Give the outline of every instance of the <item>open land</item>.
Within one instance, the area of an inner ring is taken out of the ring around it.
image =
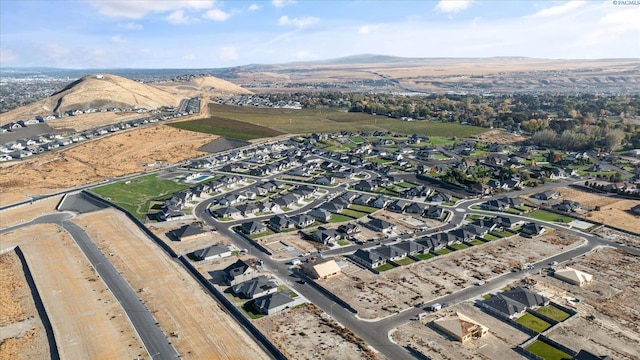
[[[558,231],[532,239],[517,236],[484,244],[425,261],[421,261],[378,274],[373,273],[349,263],[340,275],[319,282],[336,294],[351,294],[346,301],[357,310],[360,318],[376,318],[391,314],[409,307],[470,286],[479,279],[486,280],[509,271],[512,267],[522,264],[531,263],[581,244],[577,237],[564,235]],[[506,242],[513,243],[516,247],[508,247]]]
[[[0,173],[0,206],[27,199],[29,195],[49,193],[63,189],[99,181],[108,178],[145,171],[143,165],[153,163],[173,163],[206,154],[196,149],[214,140],[216,136],[182,130],[163,125],[150,127],[123,132],[94,141],[90,141],[62,151],[45,154],[13,164],[4,164]]]
[[[1,211],[0,212],[0,228],[4,228],[28,222],[41,215],[54,212],[56,207],[62,198],[62,195],[60,195],[37,201],[31,204],[24,205]]]
[[[321,310],[312,304],[306,304],[272,316],[262,318],[254,321],[258,328],[264,333],[291,359],[377,359],[376,355],[368,349],[362,340],[358,338],[349,330],[342,327]]]
[[[142,356],[146,353],[140,341],[127,319],[121,307],[103,282],[99,278],[80,250],[67,233],[56,225],[42,224],[20,229],[3,235],[3,246],[12,246],[19,245],[24,253],[30,270],[52,324],[58,348],[61,358],[101,359],[105,354],[110,354],[115,358],[131,358]]]
[[[48,352],[48,345],[43,326],[39,317],[32,297],[19,259],[14,251],[9,251],[0,255],[0,303],[0,358],[7,359],[29,359],[46,357]]]
[[[152,232],[167,244],[178,254],[186,254],[212,245],[217,243],[221,243],[228,245],[229,241],[223,236],[216,232],[210,232],[204,237],[186,241],[175,241],[167,235],[168,232],[180,228],[181,226],[193,223],[193,219],[180,221],[162,222],[154,223],[148,227]]]
[[[161,327],[167,334],[175,332],[180,336],[170,339],[183,358],[190,359],[215,358],[238,359],[252,358],[267,359],[266,355],[232,318],[223,311],[219,306],[179,264],[170,260],[166,254],[120,212],[112,208],[78,216],[74,221],[87,228],[88,233],[97,243],[104,253],[114,253],[110,260],[134,289],[144,289],[138,294],[155,316]]]
[[[538,282],[533,289],[562,305],[572,307],[578,311],[578,315],[552,331],[547,336],[574,350],[585,349],[600,355],[607,355],[617,359],[637,359],[640,355],[640,348],[632,344],[640,344],[640,331],[637,326],[640,321],[640,275],[637,270],[640,265],[640,257],[623,251],[609,248],[600,248],[579,258],[569,261],[566,265],[593,275],[593,281],[580,287],[566,283],[558,279],[544,275],[531,277]],[[579,297],[580,303],[568,300]]]
[[[579,202],[583,208],[587,208],[591,210],[585,215],[587,219],[638,233],[640,233],[640,224],[637,220],[638,218],[630,213],[629,209],[636,205],[640,204],[640,200],[623,199],[615,196],[608,196],[593,192],[585,191],[575,188],[563,187],[556,190],[564,199],[568,199]],[[593,210],[597,206],[601,207],[599,211]]]

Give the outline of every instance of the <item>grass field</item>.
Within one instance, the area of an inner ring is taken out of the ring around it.
[[[410,258],[406,257],[406,258],[400,260],[394,261],[398,264],[402,266],[405,266],[414,263],[415,261]]]
[[[466,249],[470,246],[469,245],[462,243],[458,244],[454,244],[450,245],[450,247],[456,250],[461,250]]]
[[[379,210],[378,208],[360,205],[355,204],[351,204],[348,208],[356,211],[370,213],[368,214],[375,212]]]
[[[350,217],[345,215],[337,214],[332,214],[330,218],[330,222],[333,223],[335,223],[349,221],[353,220],[354,219]]]
[[[222,136],[236,139],[245,140],[277,136],[283,134],[282,132],[266,127],[250,123],[217,116],[212,116],[208,118],[167,124],[170,126],[185,130]]]
[[[487,234],[483,236],[484,239],[488,241],[492,241],[497,240],[500,238],[490,234]]]
[[[265,127],[286,133],[301,133],[322,132],[331,133],[338,130],[355,131],[369,131],[384,130],[407,134],[423,133],[429,136],[440,136],[448,138],[457,137],[467,137],[488,131],[482,128],[451,123],[446,123],[426,121],[409,122],[361,113],[351,113],[336,109],[304,109],[300,110],[288,109],[270,109],[232,106],[217,104],[210,104],[209,109],[213,119],[218,119],[216,127],[222,125],[221,130],[237,133],[242,131],[228,125],[229,120],[249,123],[257,128],[258,134],[262,134]],[[224,136],[235,137],[230,135],[220,134]],[[451,141],[442,139],[446,142]]]
[[[437,254],[442,255],[444,255],[452,252],[454,251],[447,248],[442,248],[444,249],[440,249],[436,251]]]
[[[415,257],[421,260],[427,260],[436,256],[437,255],[435,255],[431,253],[427,253],[425,254],[416,254]]]
[[[542,341],[539,340],[534,342],[525,349],[547,360],[554,360],[571,359],[572,357],[568,354],[567,354],[560,350]]]
[[[378,272],[382,272],[390,270],[394,268],[395,268],[395,266],[389,263],[386,263],[374,269],[377,270]]]
[[[516,322],[521,324],[539,333],[551,327],[551,324],[527,312],[526,314],[517,319]]]
[[[547,305],[549,306],[542,307],[535,310],[536,312],[546,316],[557,321],[561,322],[570,317],[570,314],[567,313],[552,305]]]
[[[361,212],[350,209],[344,209],[341,213],[348,216],[355,218],[360,218],[365,216],[369,214],[370,213],[365,212]]]
[[[529,217],[540,220],[544,221],[569,223],[574,220],[573,218],[559,214],[558,214],[544,210],[537,210],[528,214]]]
[[[188,188],[188,186],[179,184],[171,180],[159,179],[157,174],[152,174],[125,181],[122,181],[92,189],[93,192],[115,203],[130,212],[137,218],[143,220],[149,211],[149,205],[151,201],[170,197],[175,192]]]
[[[476,239],[470,242],[472,245],[476,245],[475,246],[484,244],[484,242],[480,240]]]

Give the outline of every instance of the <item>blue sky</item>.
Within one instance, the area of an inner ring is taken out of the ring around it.
[[[88,0],[68,1],[0,0],[0,66],[42,66],[72,68],[214,68],[259,63],[266,64],[325,59],[365,53],[412,57],[472,57],[515,56],[574,59],[615,58],[640,58],[640,7],[638,0],[546,1],[477,1],[455,0],[431,1],[207,1],[203,0],[183,1]]]

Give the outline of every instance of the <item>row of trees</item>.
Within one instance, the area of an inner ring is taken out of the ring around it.
[[[608,128],[602,128],[587,125],[571,129],[566,129],[559,133],[552,129],[543,129],[533,134],[530,139],[533,144],[544,147],[575,151],[594,149],[596,147],[601,147],[606,150],[610,151],[620,146],[625,138],[625,134],[622,129]]]

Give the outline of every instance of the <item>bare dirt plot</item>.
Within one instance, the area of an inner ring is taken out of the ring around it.
[[[581,190],[575,188],[563,187],[556,190],[562,197],[562,198],[579,202],[582,206],[593,210],[597,206],[601,207],[599,211],[592,210],[585,215],[587,220],[592,220],[634,232],[640,233],[640,223],[637,216],[631,214],[627,211],[634,206],[640,204],[640,200],[621,199],[619,198]]]
[[[60,201],[62,196],[56,196],[50,198],[25,205],[1,211],[0,212],[0,228],[4,228],[31,221],[35,218],[44,214],[53,213],[56,207]]]
[[[367,347],[363,340],[356,337],[350,330],[343,328],[321,310],[312,304],[307,304],[288,311],[259,319],[255,323],[261,331],[267,335],[290,359],[375,359],[376,355]]]
[[[525,359],[511,348],[526,340],[528,336],[503,322],[483,312],[469,303],[464,303],[440,312],[429,315],[418,321],[412,321],[401,326],[392,335],[393,340],[403,346],[411,346],[432,359]],[[468,317],[489,328],[489,333],[480,339],[471,339],[463,344],[439,331],[432,326],[432,321],[442,316],[455,314],[456,311]]]
[[[112,208],[78,216],[74,221],[87,228],[89,234],[98,244],[104,253],[113,253],[110,259],[134,289],[144,289],[139,293],[141,298],[153,313],[165,333],[177,332],[180,337],[172,337],[171,341],[184,359],[237,359],[254,358],[265,359],[269,358],[251,339],[233,319],[222,310],[219,306],[179,264],[173,261],[154,244],[123,214]]]
[[[554,295],[564,301],[563,305],[570,305],[564,298],[580,298],[581,303],[573,305],[578,311],[578,316],[549,334],[551,338],[575,350],[584,348],[600,355],[608,355],[616,359],[636,359],[640,357],[640,348],[631,344],[640,344],[640,331],[637,326],[640,321],[640,275],[637,270],[640,265],[640,257],[622,251],[609,248],[602,248],[571,261],[566,265],[591,274],[595,277],[592,282],[580,287],[568,284],[550,276],[544,277],[533,277],[539,281],[535,289],[546,290]],[[596,317],[590,320],[590,314]]]
[[[365,318],[375,318],[391,314],[414,305],[470,286],[479,279],[488,280],[495,276],[509,272],[512,267],[520,264],[531,263],[581,244],[578,238],[557,231],[534,239],[527,239],[518,236],[472,247],[464,250],[454,252],[447,255],[401,267],[377,274],[365,270],[356,272],[345,271],[336,277],[319,281],[335,294],[350,294],[349,298],[343,299],[358,310],[358,316]],[[512,243],[517,247],[507,246],[507,242]]]
[[[75,243],[67,233],[56,225],[44,224],[20,229],[3,235],[3,243],[20,244],[52,325],[61,358],[97,359],[109,354],[116,358],[131,358],[144,355],[145,351],[120,306],[111,293],[97,275]]]
[[[19,200],[25,200],[29,195],[53,192],[57,190],[99,181],[107,178],[145,171],[144,164],[159,162],[174,163],[205,154],[197,149],[215,139],[215,136],[176,129],[165,125],[160,125],[118,133],[57,152],[42,155],[13,164],[4,165],[0,174],[0,205],[6,205]]]
[[[636,235],[633,235],[612,229],[610,228],[605,227],[597,229],[594,233],[606,239],[627,245],[627,246],[640,247],[640,236]]]
[[[492,130],[475,136],[473,137],[480,141],[492,143],[505,144],[509,144],[518,143],[528,139],[525,137],[511,133],[501,130]]]
[[[24,359],[45,358],[48,354],[48,344],[44,329],[36,309],[23,273],[21,264],[15,252],[10,251],[0,255],[0,305],[0,359]]]
[[[303,253],[316,251],[316,250],[325,248],[324,246],[316,242],[302,239],[301,235],[296,231],[285,233],[279,233],[255,239],[258,243],[272,250],[274,258],[281,259],[290,258],[289,251],[284,250],[287,246],[291,246]]]

